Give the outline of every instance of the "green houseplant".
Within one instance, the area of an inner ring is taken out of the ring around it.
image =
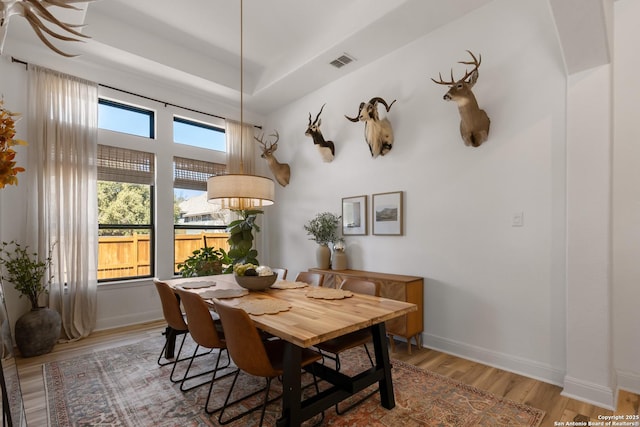
[[[15,327],[15,339],[21,354],[25,357],[36,356],[50,352],[60,336],[61,326],[61,319],[58,312],[47,307],[40,306],[40,298],[43,294],[47,294],[53,277],[51,273],[53,247],[50,247],[46,258],[42,259],[35,253],[29,252],[29,248],[14,241],[8,243],[2,242],[0,249],[0,265],[4,268],[0,269],[0,278],[13,284],[20,293],[20,297],[25,296],[29,299],[31,306],[31,311],[21,316],[17,321]]]
[[[254,238],[253,231],[259,232],[260,228],[255,222],[258,215],[264,212],[261,210],[233,210],[239,215],[239,219],[231,222],[226,230],[231,234],[228,240],[230,249],[228,255],[231,261],[230,265],[225,270],[226,273],[232,273],[234,264],[242,264],[251,263],[249,264],[261,265],[257,259],[258,251],[252,247]]]
[[[319,245],[316,252],[318,267],[322,269],[328,269],[331,264],[331,252],[327,244],[336,242],[338,238],[337,230],[340,223],[341,216],[328,212],[324,212],[318,214],[304,225],[304,229],[307,231],[307,235],[313,236],[310,240],[314,240]]]
[[[183,278],[184,277],[204,276],[222,274],[223,271],[226,265],[230,264],[230,259],[224,249],[209,247],[205,244],[206,247],[194,250],[190,256],[182,263],[179,263],[177,267]]]

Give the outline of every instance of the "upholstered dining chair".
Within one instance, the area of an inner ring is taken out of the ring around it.
[[[367,345],[372,339],[371,330],[368,328],[352,332],[348,334],[334,338],[316,345],[322,356],[334,360],[337,372],[341,369],[340,354],[346,351],[359,346],[363,346],[365,350],[372,368],[374,363]],[[372,281],[352,278],[348,278],[342,282],[340,289],[346,290],[357,293],[376,296],[376,283]],[[337,403],[335,407],[338,414],[342,414],[361,403],[377,391],[377,389],[368,394],[363,398],[350,405],[341,411]]]
[[[283,361],[284,348],[285,342],[279,339],[263,341],[257,329],[249,316],[244,310],[232,306],[219,300],[214,300],[214,305],[220,317],[225,333],[227,347],[230,355],[235,364],[239,369],[251,375],[266,378],[266,387],[251,393],[230,403],[229,400],[238,377],[239,370],[236,374],[218,418],[219,424],[227,424],[241,418],[262,407],[260,426],[262,426],[267,404],[275,399],[269,400],[269,392],[272,379],[283,375],[284,370]],[[249,409],[226,420],[223,420],[225,410],[230,406],[240,402],[249,397],[261,392],[265,390],[264,400],[261,406],[257,406]],[[321,354],[309,349],[302,349],[301,366],[306,366],[321,359]],[[314,374],[314,383],[317,393],[319,392],[317,381]]]
[[[214,413],[220,408],[213,410],[208,409],[214,382],[235,372],[235,369],[218,376],[218,372],[230,366],[230,357],[226,366],[220,366],[220,359],[223,352],[227,350],[227,345],[225,339],[226,335],[222,334],[222,328],[217,327],[216,322],[212,317],[208,307],[202,298],[196,293],[177,287],[175,290],[180,297],[186,313],[189,332],[194,340],[199,346],[211,349],[218,349],[215,365],[213,371],[207,371],[213,373],[211,380],[199,384],[188,388],[184,388],[184,380],[179,388],[183,391],[187,391],[210,382],[209,390],[205,404],[205,411],[210,414]],[[186,378],[192,366],[193,358],[192,358],[185,374]]]
[[[170,376],[170,380],[175,383],[182,382],[192,378],[186,378],[186,374],[180,378],[174,378],[177,363],[188,360],[192,360],[193,356],[180,358],[186,337],[189,332],[185,317],[181,310],[179,297],[169,285],[154,278],[154,282],[160,299],[163,313],[167,326],[164,333],[166,339],[157,361],[158,365],[162,366],[173,365]],[[166,358],[166,353],[173,344],[178,336],[183,336],[177,353],[173,358]],[[208,351],[203,353],[195,354],[196,358],[210,353]],[[165,356],[163,362],[163,354]]]
[[[279,280],[285,280],[287,275],[288,270],[285,268],[273,268],[271,269],[273,273],[277,274]]]
[[[301,272],[297,274],[296,281],[299,282],[303,282],[308,284],[312,286],[322,286],[324,282],[324,274],[315,272],[310,272]]]

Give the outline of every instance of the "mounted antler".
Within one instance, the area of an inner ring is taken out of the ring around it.
[[[349,120],[353,122],[361,121],[365,122],[365,139],[369,146],[372,157],[376,157],[379,155],[385,155],[391,150],[394,140],[393,132],[391,124],[387,118],[380,119],[377,107],[377,103],[382,103],[388,113],[396,100],[392,101],[389,105],[382,97],[374,97],[368,103],[360,102],[359,111],[357,117],[352,117],[344,116]]]
[[[309,113],[309,121],[307,129],[305,132],[305,136],[311,136],[315,145],[320,153],[325,162],[331,162],[335,155],[335,147],[333,141],[325,141],[325,140],[320,130],[321,121],[320,116],[326,104],[323,104],[320,111],[313,122],[311,120],[311,113]]]
[[[484,110],[480,109],[472,90],[479,76],[478,69],[481,63],[481,55],[477,59],[471,51],[466,51],[472,56],[472,61],[461,61],[458,63],[475,66],[472,70],[466,72],[463,78],[455,80],[453,76],[453,70],[451,70],[451,79],[445,82],[439,72],[439,81],[432,78],[431,80],[438,84],[450,86],[449,91],[444,95],[443,99],[449,101],[455,101],[458,106],[461,119],[460,128],[461,135],[467,146],[478,147],[487,139],[490,125],[490,120]]]
[[[275,177],[278,183],[283,187],[289,184],[290,176],[290,166],[285,163],[279,163],[273,154],[277,149],[277,143],[279,139],[279,134],[276,129],[275,134],[269,136],[275,137],[275,141],[268,143],[268,146],[264,141],[264,134],[253,138],[262,146],[262,152],[261,157],[265,158],[272,173]]]
[[[78,37],[90,38],[75,29],[83,27],[83,25],[76,25],[63,22],[57,19],[47,8],[53,6],[76,10],[82,10],[72,4],[91,2],[95,0],[0,0],[0,54],[2,54],[4,43],[6,37],[9,20],[14,15],[23,16],[28,22],[40,40],[51,49],[62,56],[69,57],[78,56],[65,53],[53,45],[45,36],[43,32],[57,39],[65,41],[80,41],[79,39],[60,34],[49,28],[45,24],[43,20],[48,22],[58,27],[63,31]]]

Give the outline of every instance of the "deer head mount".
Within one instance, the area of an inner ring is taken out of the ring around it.
[[[466,50],[472,56],[472,61],[458,61],[462,64],[475,66],[472,70],[466,72],[463,78],[455,80],[453,76],[453,70],[451,70],[451,77],[449,81],[444,81],[439,73],[439,82],[432,78],[435,83],[450,86],[449,91],[444,95],[443,99],[449,101],[453,101],[457,103],[461,119],[460,126],[461,135],[466,145],[469,146],[477,147],[487,140],[490,124],[490,120],[485,111],[479,108],[478,104],[472,90],[479,76],[478,71],[481,61],[481,55],[476,58],[472,51]]]
[[[289,184],[290,176],[290,166],[285,163],[279,163],[273,154],[277,149],[277,144],[279,139],[279,135],[276,129],[275,134],[269,135],[275,138],[276,141],[264,143],[264,134],[254,138],[261,147],[262,151],[261,157],[265,159],[272,173],[280,185],[284,187]]]
[[[52,50],[61,55],[67,57],[78,56],[65,53],[56,47],[45,37],[44,33],[59,40],[68,41],[80,41],[79,39],[55,32],[59,29],[64,30],[61,32],[70,34],[74,36],[85,38],[89,37],[77,31],[83,25],[76,25],[63,22],[57,19],[47,8],[53,6],[76,10],[82,10],[72,4],[91,2],[95,0],[0,0],[0,56],[2,53],[10,18],[15,15],[24,17],[42,42]],[[56,30],[50,29],[43,21],[43,20],[57,27]]]
[[[322,158],[326,162],[330,162],[334,159],[335,153],[335,146],[333,141],[325,141],[325,140],[320,130],[321,121],[320,116],[324,107],[327,104],[323,104],[313,123],[311,119],[312,117],[310,112],[309,115],[309,122],[304,135],[312,137],[314,144],[318,150]]]
[[[379,119],[378,103],[381,103],[389,113],[391,106],[397,101],[395,100],[388,104],[382,97],[374,97],[368,103],[362,102],[360,103],[358,115],[352,118],[345,115],[347,119],[353,122],[361,121],[365,122],[365,140],[369,146],[372,157],[375,158],[379,155],[385,156],[392,148],[394,140],[392,125],[386,117]]]

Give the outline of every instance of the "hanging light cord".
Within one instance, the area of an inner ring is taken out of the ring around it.
[[[243,146],[244,124],[243,102],[244,96],[244,85],[243,58],[243,0],[240,0],[240,173],[244,175],[244,155]]]

